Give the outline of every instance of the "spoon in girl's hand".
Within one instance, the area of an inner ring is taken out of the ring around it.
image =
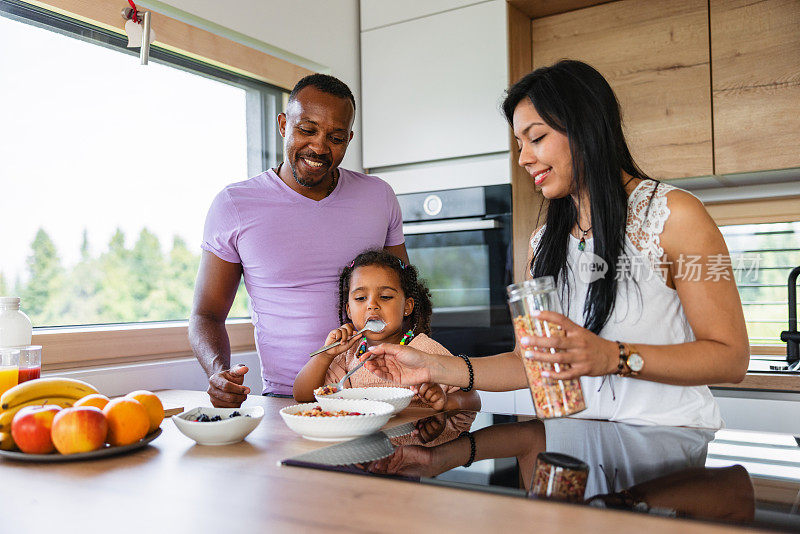
[[[325,346],[314,352],[310,353],[310,356],[314,356],[337,346],[361,334],[365,331],[375,332],[374,333],[380,332],[386,327],[386,323],[378,319],[373,319],[366,322],[365,326],[360,330],[356,332],[347,340],[340,340],[329,345]]]

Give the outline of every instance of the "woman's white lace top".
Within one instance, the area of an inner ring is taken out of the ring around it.
[[[606,339],[631,343],[663,345],[686,343],[695,339],[676,291],[666,285],[666,269],[661,262],[665,254],[659,240],[670,214],[667,196],[675,187],[651,180],[643,180],[629,196],[624,256],[616,266],[629,275],[619,278],[614,310],[599,336]],[[615,375],[581,378],[587,409],[573,417],[603,419],[630,423],[719,428],[723,425],[716,402],[706,386],[675,386]],[[596,277],[596,271],[586,268],[600,259],[593,256],[593,239],[587,238],[584,252],[579,250],[577,237],[570,236],[568,255],[568,276],[557,283],[565,314],[578,325],[584,326],[584,305],[590,284]],[[532,235],[530,244],[535,252],[543,231],[544,226]]]

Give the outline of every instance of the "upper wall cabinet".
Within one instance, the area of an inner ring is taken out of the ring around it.
[[[607,79],[617,95],[621,105],[626,136],[635,160],[646,173],[658,179],[712,175],[713,171],[708,22],[707,0],[621,0],[567,13],[534,19],[532,23],[533,67],[545,66],[563,58],[579,59],[592,65]]]
[[[508,128],[498,107],[508,82],[508,62],[505,0],[494,0],[361,32],[363,163],[365,169],[505,151],[509,149]]]
[[[404,0],[400,1],[388,0],[360,0],[360,23],[361,31],[364,31],[438,13],[479,3],[486,0]]]
[[[715,154],[716,170],[718,174],[745,172],[784,168],[800,167],[800,3],[796,0],[771,0],[764,2],[753,2],[749,0],[711,0],[710,7]]]

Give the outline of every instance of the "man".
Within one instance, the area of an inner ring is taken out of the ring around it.
[[[246,181],[229,185],[214,199],[205,224],[203,250],[188,333],[194,353],[209,377],[208,392],[214,407],[240,407],[250,389],[242,385],[246,366],[230,367],[230,343],[224,326],[242,274],[251,300],[257,350],[260,356],[264,395],[290,396],[295,376],[313,350],[322,345],[328,332],[337,327],[338,272],[360,252],[371,247],[383,247],[407,263],[399,204],[390,187],[378,178],[339,168],[353,134],[355,101],[347,85],[331,76],[316,74],[301,79],[290,94],[286,111],[278,116],[279,131],[284,139],[284,160],[280,165]]]

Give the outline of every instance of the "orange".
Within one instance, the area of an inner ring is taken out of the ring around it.
[[[108,403],[110,399],[106,396],[98,393],[99,394],[90,394],[83,397],[75,402],[73,406],[75,407],[86,406],[96,407],[102,411]]]
[[[146,408],[139,401],[128,398],[117,398],[110,401],[103,410],[108,423],[108,429],[107,442],[113,446],[118,446],[132,444],[147,435],[150,423]]]
[[[130,393],[125,396],[127,398],[134,399],[140,402],[146,409],[150,423],[148,434],[154,431],[161,426],[160,425],[164,418],[164,411],[163,406],[159,398],[152,392],[145,390],[138,390]]]

